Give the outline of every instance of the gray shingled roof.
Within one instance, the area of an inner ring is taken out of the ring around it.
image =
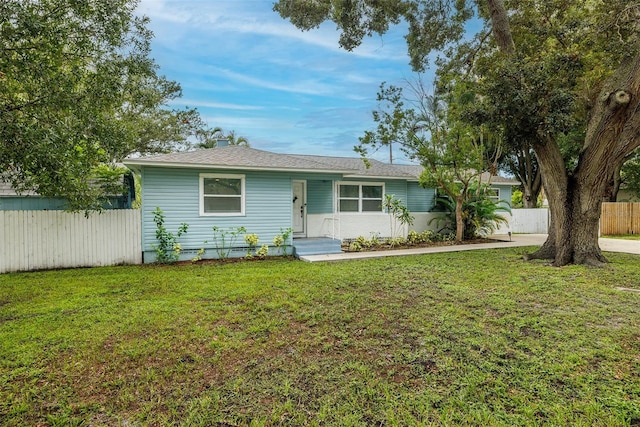
[[[247,169],[304,170],[315,170],[322,171],[327,170],[327,165],[312,160],[284,154],[278,154],[243,146],[229,146],[185,152],[178,152],[125,160],[125,165],[143,165],[183,167],[214,167],[233,169],[243,168]]]
[[[387,164],[373,159],[368,159],[369,165],[367,166],[362,158],[354,157],[355,158],[343,157],[317,156],[312,155],[293,155],[293,156],[316,161],[337,169],[348,169],[353,171],[349,174],[358,177],[390,177],[408,179],[416,178],[402,169],[398,168],[394,165]]]
[[[321,156],[274,153],[243,146],[228,146],[187,152],[179,152],[126,160],[124,165],[133,166],[198,167],[214,167],[224,169],[276,170],[341,173],[347,175],[367,177],[380,177],[409,179],[413,178],[404,171],[375,160],[370,160],[370,168],[366,168],[364,161],[359,158]]]
[[[266,170],[340,173],[350,177],[375,178],[389,178],[417,180],[423,169],[420,165],[407,165],[387,164],[370,158],[368,168],[362,158],[356,157],[341,157],[295,154],[285,154],[275,153],[243,146],[227,146],[186,152],[180,152],[129,159],[123,162],[128,166],[195,167],[201,167],[237,170],[243,169],[252,170]],[[508,178],[494,176],[491,182],[517,185],[518,182]],[[487,181],[488,177],[483,174],[483,181]]]

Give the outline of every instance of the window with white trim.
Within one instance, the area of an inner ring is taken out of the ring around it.
[[[208,174],[200,174],[200,214],[204,215],[219,216],[244,215],[244,209],[245,179],[244,175]]]
[[[499,202],[500,200],[500,189],[498,188],[488,188],[486,193],[489,199],[495,202]]]
[[[383,209],[382,204],[384,191],[383,184],[363,183],[340,183],[338,186],[338,212],[382,212]]]

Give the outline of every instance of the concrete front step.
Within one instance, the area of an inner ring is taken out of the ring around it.
[[[294,239],[293,243],[294,249],[294,254],[296,257],[312,255],[333,254],[337,254],[342,253],[341,248],[341,241],[337,239],[325,238],[301,238],[297,239]]]

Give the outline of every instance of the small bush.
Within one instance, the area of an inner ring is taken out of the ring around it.
[[[215,250],[220,260],[228,258],[230,253],[241,233],[245,233],[247,231],[245,227],[231,227],[228,229],[222,229],[216,226],[212,226],[213,234],[213,238],[215,246]],[[208,240],[203,243],[208,243]]]
[[[263,244],[255,253],[256,256],[263,258],[267,256],[268,254],[269,248],[267,244]]]
[[[183,234],[187,232],[188,224],[182,222],[176,233],[169,232],[164,225],[165,219],[163,211],[157,206],[154,212],[153,212],[156,225],[156,239],[159,244],[153,244],[152,247],[156,253],[156,262],[165,264],[172,263],[178,260],[182,249],[181,245],[176,240]]]
[[[400,237],[394,237],[396,238],[392,238],[386,239],[386,244],[392,247],[406,245],[408,241],[406,238]]]
[[[363,248],[361,243],[357,241],[353,241],[349,246],[349,251],[358,252],[360,252]]]
[[[411,230],[406,238],[401,237],[391,238],[381,238],[376,234],[372,233],[372,237],[368,240],[365,236],[360,236],[354,239],[344,239],[343,244],[347,251],[355,252],[373,250],[388,247],[396,247],[411,246],[442,242],[449,242],[455,240],[455,233],[438,233],[431,230],[427,230],[420,232]]]
[[[275,236],[273,239],[273,244],[282,255],[287,255],[287,243],[292,232],[292,228],[282,229],[280,229],[280,234]]]

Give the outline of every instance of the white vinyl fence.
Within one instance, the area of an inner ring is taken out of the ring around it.
[[[512,209],[511,214],[512,217],[510,222],[511,232],[516,233],[543,234],[548,233],[549,211],[547,208],[540,208],[538,209]]]
[[[131,264],[138,264],[142,262],[140,210],[108,210],[101,213],[92,213],[87,217],[82,213],[70,213],[62,211],[0,211],[0,273],[44,269]]]

